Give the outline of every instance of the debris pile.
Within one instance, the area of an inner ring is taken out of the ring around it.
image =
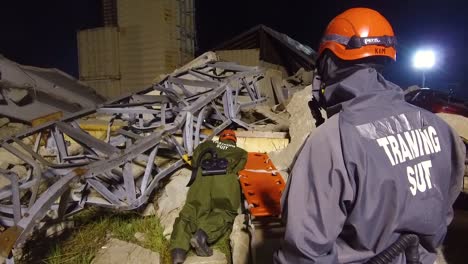
[[[86,86],[71,76],[57,69],[47,69],[29,66],[24,66],[9,60],[0,55],[0,116],[5,116],[26,123],[31,124],[35,120],[40,119],[52,114],[67,115],[85,109],[93,107],[100,103],[104,103],[104,98],[96,93],[92,88]]]
[[[173,224],[185,202],[188,189],[186,185],[192,173],[182,158],[186,154],[191,155],[195,147],[203,140],[215,138],[217,133],[232,124],[237,124],[239,146],[249,151],[267,152],[285,181],[296,156],[307,137],[316,129],[308,104],[312,96],[312,72],[301,68],[291,76],[283,78],[283,72],[273,69],[263,71],[256,67],[248,67],[218,60],[217,55],[211,52],[199,57],[170,75],[160,76],[160,80],[152,87],[135,94],[113,100],[75,114],[60,115],[58,123],[46,118],[37,123],[37,118],[43,118],[43,112],[39,115],[29,114],[22,118],[0,111],[0,156],[0,209],[7,216],[0,220],[2,226],[9,227],[18,225],[23,229],[15,238],[16,245],[24,241],[37,223],[49,216],[54,219],[62,218],[80,211],[87,205],[94,205],[121,210],[135,210],[141,208],[149,202],[154,190],[158,191],[153,200],[144,211],[144,215],[156,214],[162,224],[165,238],[170,238]],[[145,256],[160,260],[156,253],[112,239],[99,254],[93,263],[107,263],[111,260],[144,263],[136,258]],[[234,263],[248,263],[250,237],[244,214],[235,219],[231,240],[232,256]],[[17,104],[32,93],[29,87],[38,88],[43,86],[13,85],[15,78],[7,82],[0,82],[0,87],[8,97],[6,101]],[[440,114],[463,137],[467,138],[467,121],[464,117]],[[227,263],[226,256],[216,250],[213,263]],[[45,76],[36,69],[23,68],[37,73],[36,81]],[[202,263],[195,257],[189,257],[186,263]],[[112,253],[109,248],[117,248],[117,253]],[[17,178],[16,182],[11,180],[11,174]],[[38,107],[35,100],[31,109]],[[92,99],[92,105],[101,101]],[[138,239],[144,239],[144,234],[140,234]]]
[[[0,139],[8,137],[16,134],[30,127],[31,126],[29,126],[25,124],[16,122],[12,122],[9,118],[5,117],[1,117],[3,118],[0,118]]]

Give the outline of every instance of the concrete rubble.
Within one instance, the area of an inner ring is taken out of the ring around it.
[[[0,128],[8,124],[10,121],[8,118],[0,118]]]
[[[4,163],[14,165],[21,165],[25,164],[23,160],[20,159],[3,148],[0,148],[0,163]],[[11,145],[16,146],[17,146],[16,142]]]
[[[144,233],[138,232],[134,234],[135,239],[140,242],[144,242],[146,239],[146,235]]]
[[[98,104],[104,102],[104,98],[96,93],[92,88],[86,86],[71,76],[57,69],[47,69],[22,65],[12,61],[0,55],[0,88],[2,100],[0,100],[0,115],[10,117],[26,123],[30,123],[34,120],[55,113],[59,112],[65,115],[73,113],[87,108],[94,107]]]
[[[284,150],[269,153],[270,157],[277,168],[283,172],[288,172],[296,156],[302,145],[310,133],[313,133],[316,128],[314,119],[313,119],[307,104],[312,98],[312,88],[310,84],[302,90],[294,94],[286,107],[286,110],[290,116],[289,117],[289,127],[290,143]],[[325,116],[324,111],[321,115]]]
[[[164,229],[163,235],[167,238],[169,238],[171,234],[173,229],[173,225],[181,210],[185,202],[187,194],[189,188],[186,186],[189,180],[191,175],[191,171],[186,168],[182,168],[171,177],[169,182],[165,185],[160,194],[155,202],[156,210],[156,214],[159,218],[160,222]]]
[[[1,125],[2,121],[4,122],[4,124],[0,126],[0,139],[8,137],[12,135],[14,135],[30,127],[31,126],[22,123],[12,122],[7,118],[1,118],[4,119],[1,121],[0,119],[0,123]],[[7,123],[5,122],[8,121]]]
[[[120,264],[135,263],[142,264],[160,264],[160,254],[134,244],[123,241],[113,238],[111,238],[99,251],[94,259],[93,258],[92,264]]]
[[[232,262],[236,264],[248,264],[250,255],[250,236],[248,230],[245,228],[247,227],[245,223],[246,217],[244,214],[240,214],[235,218],[231,234],[230,235],[230,242],[232,254]]]
[[[438,113],[437,115],[451,126],[457,133],[457,134],[465,139],[468,139],[468,118],[464,117],[465,116],[451,114],[443,113]]]
[[[209,257],[201,257],[194,255],[188,256],[184,263],[185,264],[225,264],[229,263],[225,255],[219,251],[215,249],[213,251],[213,255]],[[236,264],[238,263],[234,262],[232,262]]]
[[[267,104],[259,105],[242,112],[242,119],[254,122],[253,126],[255,131],[270,132],[281,132],[289,134],[289,144],[280,147],[279,151],[272,151],[268,153],[274,164],[286,180],[294,161],[304,142],[316,129],[308,104],[312,97],[312,72],[301,69],[292,76],[283,79],[282,72],[270,69],[261,85],[262,94],[268,97]],[[178,216],[185,202],[188,190],[187,183],[191,175],[190,167],[184,167],[172,175],[169,180],[158,192],[153,202],[148,204],[142,214],[143,216],[156,215],[164,229],[163,234],[168,240],[171,234],[174,222]],[[160,259],[159,254],[139,246],[112,238],[99,252],[92,264],[123,263],[159,263]],[[230,238],[232,253],[232,263],[237,264],[249,263],[250,251],[250,237],[245,225],[245,214],[236,216]],[[29,175],[30,169],[23,161],[4,149],[0,147],[0,168],[14,171],[22,180]],[[109,116],[95,115],[79,123],[88,133],[97,138],[104,139],[107,133],[102,128],[109,120]],[[443,119],[461,136],[468,140],[468,119],[462,116],[447,114],[437,114]],[[8,118],[2,117],[0,121],[0,139],[14,134],[29,127],[29,125],[13,122]],[[228,263],[225,255],[214,249],[214,255],[209,258],[193,256],[189,256],[185,263],[209,264]],[[214,52],[210,52],[199,57],[186,67],[175,71],[180,73],[194,65],[201,65],[209,61],[219,60]],[[45,142],[39,146],[39,154],[43,156],[54,156],[56,149],[53,142]],[[65,138],[69,155],[79,155],[83,153],[83,147],[72,140]],[[10,99],[14,102],[19,102],[29,94],[23,90],[9,89]],[[144,174],[146,163],[133,163],[132,174],[136,179]],[[11,183],[4,177],[0,175],[0,189]],[[138,233],[134,237],[139,241],[144,241],[146,234]],[[116,130],[124,125],[117,122],[113,125]],[[151,119],[151,114],[143,114],[143,119]],[[35,141],[31,137],[26,144],[33,145]],[[165,160],[154,160],[155,163],[169,162]],[[95,199],[102,199],[97,193]],[[167,78],[167,75],[158,77],[162,79]],[[55,232],[60,232],[60,225]],[[124,114],[123,118],[131,118]],[[321,116],[326,116],[324,111]],[[413,90],[417,87],[408,90]]]

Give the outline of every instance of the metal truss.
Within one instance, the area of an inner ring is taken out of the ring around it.
[[[21,245],[28,237],[32,230],[41,223],[64,218],[81,210],[89,204],[120,210],[136,210],[146,203],[163,178],[169,176],[184,165],[183,155],[190,155],[199,143],[212,137],[233,123],[249,129],[249,125],[240,120],[240,110],[263,102],[257,83],[263,77],[263,73],[257,68],[222,62],[214,62],[172,75],[159,83],[140,92],[124,96],[101,105],[97,108],[80,112],[56,122],[50,122],[4,140],[0,142],[1,147],[23,161],[28,170],[27,177],[20,177],[11,170],[0,170],[0,174],[9,180],[10,184],[0,190],[0,224],[7,229],[0,236],[0,254],[7,255],[13,247]],[[104,139],[99,139],[80,127],[80,122],[91,117],[96,117],[106,122]],[[79,145],[82,150],[79,154],[71,154],[71,142]],[[139,173],[134,172],[136,167],[145,168]],[[116,123],[120,123],[119,128],[115,128]],[[35,143],[27,145],[27,141]]]

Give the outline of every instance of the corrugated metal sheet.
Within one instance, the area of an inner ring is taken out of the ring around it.
[[[219,57],[222,60],[236,62],[242,65],[251,66],[258,66],[260,61],[259,58],[259,54],[260,50],[258,49],[244,49],[242,50],[222,50],[216,51],[216,53]]]
[[[78,31],[78,38],[79,70],[81,80],[87,80],[108,78],[109,79],[120,79],[119,46],[119,42],[118,27],[103,27],[93,29]]]
[[[103,80],[97,80],[83,81],[85,84],[89,86],[94,88],[98,93],[102,95],[108,99],[114,98],[122,94],[121,86],[120,84],[120,80],[117,80],[105,79]]]

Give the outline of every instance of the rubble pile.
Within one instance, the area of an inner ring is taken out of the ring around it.
[[[183,168],[173,175],[172,175],[169,181],[160,192],[157,197],[155,203],[156,214],[159,218],[160,222],[164,229],[163,235],[169,239],[172,232],[173,225],[181,210],[185,202],[187,194],[189,188],[186,186],[189,180],[191,175],[191,171],[187,168]]]
[[[464,117],[464,116],[452,114],[444,113],[438,113],[437,115],[453,128],[458,135],[465,139],[468,139],[468,118]]]
[[[287,134],[288,144],[280,144],[272,151],[262,142],[258,151],[268,152],[269,156],[286,181],[292,165],[304,142],[316,129],[308,104],[312,97],[312,72],[300,68],[294,75],[284,78],[282,72],[272,69],[267,69],[264,78],[260,83],[259,91],[266,100],[261,104],[255,102],[244,109],[238,109],[241,115],[239,123],[248,124],[243,128],[239,128],[240,134],[248,129],[258,132],[264,132],[263,141],[270,133],[273,146],[284,139],[277,140],[273,135]],[[87,134],[120,150],[132,147],[131,139],[139,139],[152,133],[149,120],[154,121],[156,108],[131,105],[139,102],[135,100],[125,103],[133,107],[130,112],[119,114],[117,120],[114,115],[94,114],[78,119],[75,125],[80,127]],[[166,182],[156,189],[157,193],[154,199],[144,211],[144,215],[156,214],[164,229],[163,235],[169,240],[175,219],[177,218],[185,202],[188,190],[186,186],[191,174],[190,167],[181,164]],[[104,246],[93,263],[159,263],[159,254],[113,238],[108,245]],[[129,175],[138,184],[143,185],[145,175],[150,177],[151,170],[145,170],[150,163],[159,168],[166,168],[175,164],[177,159],[166,156],[152,156],[148,152],[130,161],[131,166],[122,166],[113,168],[105,184],[111,185],[115,182],[128,184],[129,179],[122,180],[116,176]],[[233,263],[249,263],[250,238],[244,215],[239,215],[235,221],[230,239]],[[60,155],[57,141],[47,135],[38,136],[33,135],[21,139],[22,143],[32,148],[47,161],[54,162]],[[21,183],[26,182],[32,175],[31,165],[0,147],[0,169],[7,170],[17,174]],[[203,55],[169,75],[159,77],[161,81],[168,80],[194,67],[218,61],[217,55],[211,52]],[[3,116],[0,120],[0,139],[9,137],[31,127],[22,123],[14,122]],[[468,138],[468,123],[466,117],[445,114],[438,115],[447,122],[463,137]],[[63,138],[66,151],[70,156],[84,156],[86,147],[64,133]],[[229,263],[220,251],[215,251],[213,258],[201,258],[190,256],[185,263]],[[90,189],[86,201],[92,204],[102,204],[109,203],[103,197],[107,193]],[[177,134],[160,144],[171,144],[179,152],[181,146],[186,147],[183,139],[184,135]],[[138,100],[162,100],[160,94],[145,94],[139,97],[135,96]],[[77,193],[83,191],[83,185],[72,190],[72,199],[79,202],[81,198]],[[9,185],[10,181],[0,176],[0,189]],[[12,100],[27,95],[19,93]],[[133,112],[142,111],[138,118]],[[187,116],[186,123],[195,117]],[[16,141],[12,146],[21,149]],[[136,130],[142,130],[141,134],[132,133]],[[114,114],[113,109],[108,107],[107,111]],[[181,83],[195,80],[182,79]],[[191,85],[185,84],[184,89],[189,89]],[[137,234],[140,238],[144,239],[144,234]],[[250,134],[246,133],[243,137],[247,138]],[[29,158],[32,153],[25,153]],[[120,136],[115,136],[119,133],[124,133]]]
[[[16,122],[12,122],[9,118],[3,117],[1,118],[0,119],[0,139],[9,137],[10,136],[14,135],[30,127],[31,126],[22,123]]]

